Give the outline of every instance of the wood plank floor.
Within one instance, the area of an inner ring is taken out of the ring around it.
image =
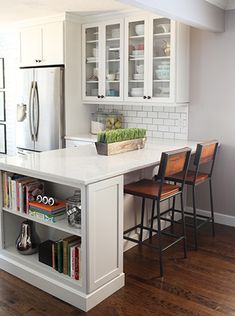
[[[189,244],[188,259],[183,259],[182,245],[177,246],[164,255],[165,276],[163,280],[159,279],[158,256],[156,250],[145,247],[135,247],[125,253],[125,260],[126,286],[111,296],[89,312],[85,313],[57,299],[5,272],[0,270],[0,316],[27,315],[33,316],[38,315],[57,316],[68,315],[75,316],[79,315],[98,316],[180,316],[209,316],[235,315],[235,228],[220,225],[216,225],[216,237],[212,238],[210,226],[206,226],[199,232],[199,250],[195,252]],[[188,230],[189,242],[191,244],[190,238],[191,234]]]

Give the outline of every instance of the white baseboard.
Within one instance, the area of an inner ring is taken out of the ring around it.
[[[214,215],[215,223],[217,223],[233,227],[235,227],[235,217],[233,216],[228,215],[219,213],[217,213],[215,211]],[[197,209],[197,212],[199,215],[210,216],[210,211],[203,210],[199,209]],[[187,211],[192,212],[192,207],[187,207]]]

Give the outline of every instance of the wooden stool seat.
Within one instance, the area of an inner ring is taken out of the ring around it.
[[[209,178],[209,174],[202,172],[198,172],[195,180],[195,171],[193,170],[188,170],[187,175],[186,173],[185,183],[190,185],[194,183],[194,179],[196,183],[200,183],[205,181]],[[175,179],[183,181],[183,176],[184,176],[182,172],[180,173],[174,174],[171,176],[171,180],[174,181]]]
[[[143,245],[157,248],[159,252],[160,274],[161,278],[163,275],[163,253],[171,247],[176,245],[179,242],[183,242],[184,256],[186,259],[186,240],[184,215],[183,198],[183,192],[185,176],[188,169],[189,161],[191,152],[191,148],[183,148],[178,150],[170,151],[162,153],[159,167],[158,174],[154,176],[154,179],[143,179],[139,181],[128,184],[124,186],[124,192],[128,194],[142,198],[142,202],[140,223],[124,231],[123,239]],[[161,215],[160,204],[167,200],[174,199],[178,196],[180,199],[181,209],[182,213],[180,225],[182,226],[182,232],[178,234],[172,234],[162,231],[161,224],[161,220],[172,221],[168,218],[162,218]],[[169,177],[173,174],[182,173],[183,173],[183,180],[177,185],[168,183],[165,177]],[[151,219],[145,216],[145,202],[146,198],[152,200],[152,206]],[[143,230],[147,230],[149,233],[149,243],[143,243]],[[158,247],[152,243],[152,233],[156,233],[158,237]],[[162,243],[162,236],[172,237],[173,241],[167,240],[168,243],[165,247]],[[132,237],[131,232],[135,232],[135,237],[137,228],[139,231],[139,239]],[[154,219],[157,219],[157,229],[153,227]],[[157,213],[155,216],[155,204]]]
[[[140,196],[145,198],[154,199],[158,199],[158,198],[162,199],[172,196],[180,191],[180,186],[171,184],[164,183],[162,186],[162,190],[161,195],[159,198],[159,193],[161,184],[153,180],[145,179],[143,179],[137,182],[125,185],[124,190],[124,192],[135,196]]]

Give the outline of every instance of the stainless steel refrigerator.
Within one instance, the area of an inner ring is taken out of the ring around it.
[[[18,149],[18,153],[23,153],[29,151],[38,151],[38,152],[63,148],[64,136],[64,71],[63,67],[47,67],[45,68],[29,68],[21,69],[20,92],[22,102],[17,105],[16,144]]]

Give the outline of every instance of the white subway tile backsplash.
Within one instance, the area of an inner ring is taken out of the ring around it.
[[[175,121],[171,119],[165,119],[164,121],[164,125],[166,125],[173,126],[175,123]]]
[[[158,113],[156,112],[148,112],[148,117],[153,118],[157,118],[158,117]]]
[[[150,124],[154,123],[153,122],[153,119],[151,118],[143,118],[143,123]]]
[[[172,119],[180,119],[181,115],[180,113],[169,113],[169,118]]]
[[[146,128],[147,132],[147,137],[160,138],[183,139],[187,139],[188,135],[188,106],[178,106],[176,107],[164,106],[136,105],[129,105],[109,106],[98,106],[106,111],[108,107],[110,111],[117,109],[124,117],[124,127],[133,127]]]
[[[144,111],[140,112],[137,112],[137,116],[140,117],[145,118],[143,117],[147,117],[147,112],[142,112]]]
[[[153,124],[163,125],[164,124],[164,120],[162,119],[153,119]]]
[[[164,112],[159,112],[158,115],[159,118],[168,118],[169,116],[169,114]]]
[[[169,130],[169,127],[165,125],[160,125],[158,129],[160,131],[165,132]]]

